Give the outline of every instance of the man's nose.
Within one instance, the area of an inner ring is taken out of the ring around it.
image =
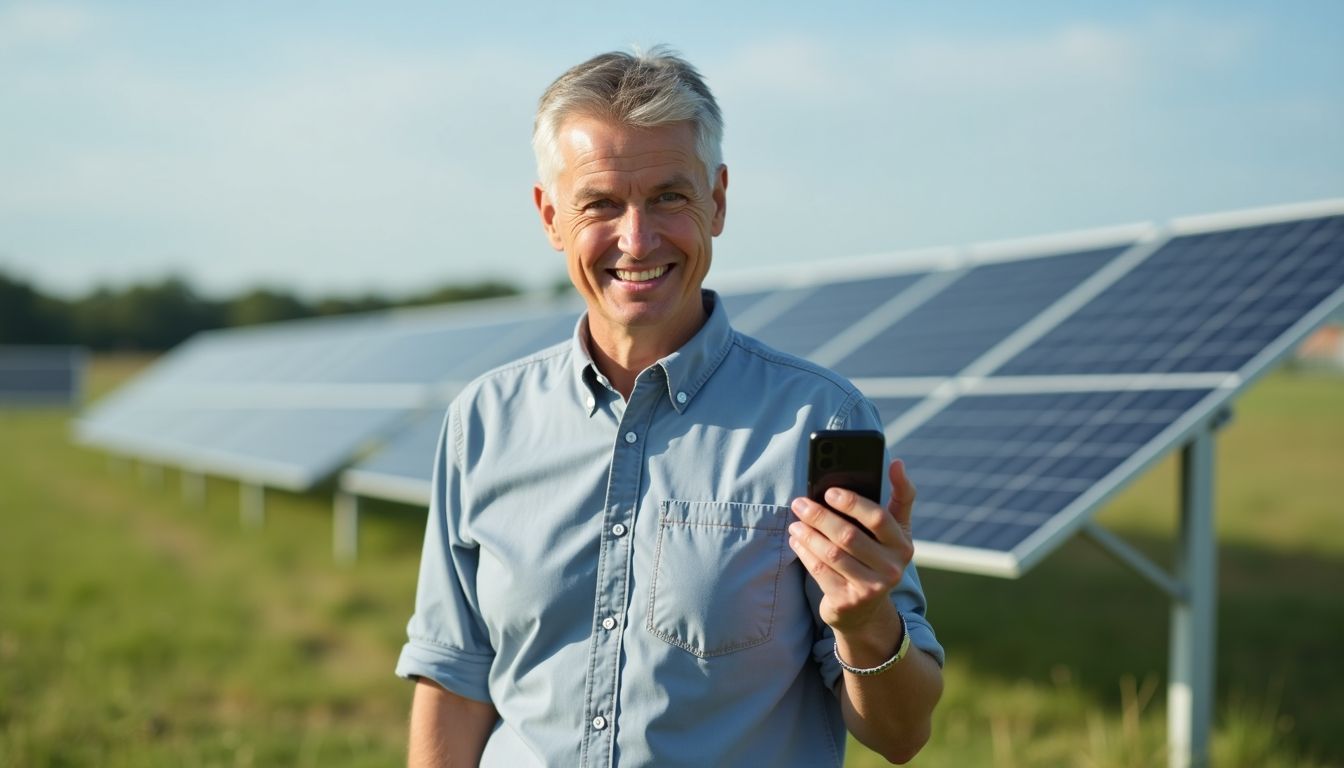
[[[618,248],[624,253],[633,258],[642,258],[653,252],[661,243],[652,217],[635,206],[629,206],[622,217],[619,226]]]

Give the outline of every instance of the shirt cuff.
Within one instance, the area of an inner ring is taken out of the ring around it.
[[[452,693],[484,703],[492,703],[488,684],[493,655],[475,654],[412,637],[403,647],[395,672],[397,676],[408,679],[420,677],[428,678]]]
[[[909,633],[912,645],[926,652],[934,658],[940,668],[944,666],[945,660],[945,651],[937,640],[931,626],[923,616],[917,614],[903,613],[902,615],[906,623],[906,631]]]

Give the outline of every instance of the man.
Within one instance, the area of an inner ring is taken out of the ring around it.
[[[690,64],[657,48],[648,55],[604,54],[569,70],[542,95],[534,135],[540,181],[533,194],[547,238],[566,256],[570,278],[588,306],[572,340],[486,374],[466,388],[449,408],[438,452],[416,607],[397,673],[417,680],[411,720],[411,765],[840,765],[846,730],[895,763],[910,759],[928,739],[931,713],[940,694],[942,652],[924,615],[924,600],[913,565],[909,520],[915,492],[898,461],[890,467],[891,499],[886,508],[833,488],[826,501],[873,533],[802,497],[807,435],[817,429],[881,428],[873,406],[841,377],[733,332],[714,293],[700,290],[726,213],[727,168],[720,161],[721,118],[711,93]]]

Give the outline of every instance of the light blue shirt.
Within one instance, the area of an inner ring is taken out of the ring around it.
[[[427,677],[459,695],[494,704],[501,718],[485,749],[482,766],[735,765],[841,765],[846,733],[834,688],[842,672],[832,655],[833,633],[817,615],[821,592],[786,543],[791,500],[804,493],[808,434],[819,429],[882,429],[875,409],[851,384],[833,373],[734,332],[714,294],[705,292],[708,320],[692,341],[639,374],[628,402],[609,386],[587,355],[583,319],[572,340],[495,370],[472,382],[450,405],[435,461],[432,497],[415,608],[396,674]],[[913,564],[891,597],[907,620],[912,642],[942,662],[943,652],[925,618],[925,600]]]

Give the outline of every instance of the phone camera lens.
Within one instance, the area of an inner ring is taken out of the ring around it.
[[[834,453],[836,447],[834,443],[829,441],[825,441],[820,444],[819,452],[823,455],[830,455]]]
[[[828,457],[822,457],[818,462],[819,468],[824,471],[832,469],[835,467],[835,461]]]

